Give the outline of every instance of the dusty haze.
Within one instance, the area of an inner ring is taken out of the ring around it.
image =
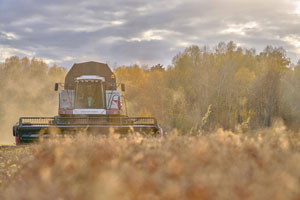
[[[11,57],[2,64],[0,66],[0,83],[1,87],[0,102],[0,123],[1,133],[0,144],[11,144],[15,141],[12,135],[12,127],[18,120],[22,116],[53,116],[57,114],[58,99],[58,95],[54,90],[54,82],[63,82],[65,71],[61,68],[54,66],[48,67],[43,61],[36,59],[30,60],[26,58],[19,59],[18,57]]]

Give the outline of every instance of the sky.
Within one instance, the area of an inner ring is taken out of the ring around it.
[[[300,0],[112,0],[108,1],[94,0],[53,0],[49,1],[39,0],[0,0],[0,62],[13,55],[41,58],[50,65],[55,64],[69,69],[73,64],[92,60],[107,63],[112,66],[140,64],[151,66],[157,64],[170,65],[174,56],[191,45],[208,46],[212,49],[221,41],[227,42],[232,41],[244,48],[255,48],[259,53],[268,45],[285,48],[288,56],[294,64],[300,59]]]

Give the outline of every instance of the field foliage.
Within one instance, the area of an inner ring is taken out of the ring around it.
[[[72,139],[44,141],[40,144],[22,147],[24,151],[11,155],[1,148],[1,166],[8,171],[12,168],[21,168],[8,175],[2,174],[0,198],[5,199],[109,199],[150,199],[263,199],[300,199],[300,170],[300,143],[298,134],[291,133],[279,126],[269,129],[247,134],[234,133],[220,129],[214,133],[202,134],[183,135],[175,131],[163,138],[151,138],[134,135],[127,138],[120,138],[116,135],[112,135],[107,138],[100,138],[88,137],[84,134],[80,134],[77,138]]]

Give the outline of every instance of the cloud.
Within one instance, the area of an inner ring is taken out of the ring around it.
[[[9,40],[14,40],[19,39],[19,36],[14,33],[10,32],[8,32],[0,31],[0,39]]]
[[[161,63],[166,65],[171,63],[172,57],[189,45],[208,45],[213,46],[222,41],[234,41],[243,47],[254,48],[260,51],[267,45],[282,46],[286,49],[293,62],[297,62],[300,57],[299,39],[300,35],[300,4],[298,0],[276,0],[276,4],[273,0],[212,0],[208,1],[190,0],[183,1],[175,0],[118,0],[105,2],[96,0],[81,1],[77,0],[69,0],[61,1],[57,0],[47,1],[29,0],[25,1],[9,0],[0,0],[0,43],[2,52],[1,61],[5,56],[16,55],[33,55],[40,58],[45,58],[50,63],[56,63],[68,68],[75,62],[81,62],[89,60],[96,60],[104,62],[123,64],[141,63],[151,65]]]
[[[14,48],[4,45],[1,45],[0,43],[0,61],[4,61],[6,58],[16,55],[31,57],[35,56],[35,52],[28,51],[20,49]]]
[[[141,33],[142,34],[138,37],[134,37],[129,39],[128,41],[136,41],[140,42],[143,41],[160,40],[166,40],[168,36],[169,36],[176,33],[166,30],[157,30],[153,29],[151,30],[147,30]]]
[[[246,35],[246,31],[254,29],[258,27],[258,24],[255,22],[249,22],[245,24],[229,24],[227,29],[221,31],[220,33],[223,34],[236,34],[245,36]]]
[[[288,43],[293,47],[295,48],[291,48],[290,51],[299,55],[300,55],[300,36],[298,35],[299,36],[295,35],[289,35],[285,37],[284,36],[283,41],[284,41]]]
[[[296,14],[300,14],[300,1],[297,3]]]

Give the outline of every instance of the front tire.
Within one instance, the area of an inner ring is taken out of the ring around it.
[[[16,145],[19,145],[20,144],[20,140],[18,132],[18,125],[14,125],[13,128],[13,135],[15,138]]]

